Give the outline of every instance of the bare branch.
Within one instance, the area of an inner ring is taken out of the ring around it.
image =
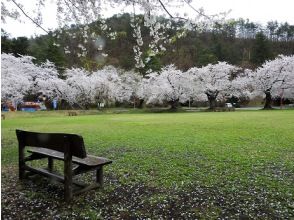
[[[11,0],[16,6],[23,14],[24,15],[30,20],[38,27],[42,29],[42,30],[48,34],[49,34],[49,31],[44,28],[37,22],[26,13],[23,9],[15,0]]]
[[[175,19],[179,19],[183,20],[188,21],[188,19],[180,17],[176,17],[171,14],[167,9],[161,0],[158,0],[163,9],[170,17],[171,18]]]
[[[209,16],[205,14],[198,10],[190,4],[187,0],[183,0],[189,7],[200,15],[210,20],[211,20],[213,19]]]

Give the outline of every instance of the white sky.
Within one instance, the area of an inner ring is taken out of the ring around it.
[[[193,0],[192,5],[196,8],[203,7],[207,14],[214,14],[220,12],[227,11],[231,9],[233,11],[229,14],[228,18],[239,18],[241,17],[245,19],[248,18],[252,21],[264,24],[268,21],[275,20],[279,22],[287,22],[294,25],[294,0]],[[13,37],[24,36],[30,37],[35,35],[44,34],[44,32],[38,28],[33,24],[28,19],[24,18],[24,22],[22,23],[9,19],[6,24],[1,24],[1,27]],[[53,28],[53,29],[57,27],[56,15],[55,8],[53,4],[48,4],[43,14],[44,27],[47,28]],[[20,0],[28,13],[32,10],[32,1]],[[113,14],[123,12],[118,8],[116,9],[112,9],[107,11],[106,13],[107,18]],[[181,13],[189,9],[187,8],[181,8]]]

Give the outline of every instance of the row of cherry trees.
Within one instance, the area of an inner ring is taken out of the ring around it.
[[[127,72],[110,66],[94,72],[89,72],[83,69],[67,69],[64,74],[65,78],[61,79],[54,65],[50,61],[38,66],[33,63],[34,58],[29,56],[15,57],[9,54],[2,54],[2,63],[1,72],[2,86],[1,88],[2,100],[9,100],[15,103],[20,102],[29,94],[42,94],[51,99],[65,100],[70,106],[78,106],[85,109],[91,105],[103,102],[124,102],[135,103],[135,100],[143,100],[148,104],[158,104],[169,103],[172,108],[176,108],[179,103],[185,103],[190,100],[199,101],[209,101],[210,108],[215,108],[217,100],[224,100],[232,96],[252,98],[258,96],[265,96],[265,108],[271,108],[271,101],[272,97],[281,96],[285,98],[294,99],[294,56],[280,56],[274,60],[265,63],[255,71],[247,70],[242,69],[224,62],[220,62],[216,64],[210,64],[201,68],[192,68],[185,72],[179,70],[173,65],[166,66],[160,72],[152,72],[144,77],[132,71]]]

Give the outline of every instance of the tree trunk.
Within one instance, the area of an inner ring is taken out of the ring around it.
[[[272,104],[272,99],[271,92],[267,90],[265,93],[266,95],[265,100],[265,104],[263,109],[272,109],[271,102]]]
[[[144,99],[140,99],[139,101],[138,108],[141,108],[139,109],[143,108]]]
[[[170,106],[170,110],[177,110],[178,102],[178,100],[171,100],[173,101],[169,101]]]
[[[216,99],[219,93],[219,91],[212,91],[210,90],[206,92],[207,97],[209,102],[209,110],[213,110],[213,112],[216,108],[216,103],[217,105]]]
[[[216,106],[216,102],[217,104],[216,100],[216,96],[213,94],[206,94],[209,102],[209,109],[211,110],[215,110]]]
[[[209,100],[209,106],[210,104],[209,109],[214,110],[215,110],[216,106],[216,99],[214,97],[210,97]]]

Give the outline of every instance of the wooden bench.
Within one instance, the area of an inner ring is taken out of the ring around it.
[[[16,133],[19,145],[19,178],[24,179],[29,174],[39,174],[60,182],[64,183],[64,193],[65,201],[68,202],[72,199],[73,195],[79,194],[83,192],[103,186],[103,166],[112,163],[112,161],[105,158],[87,155],[85,148],[83,139],[81,136],[73,134],[51,133],[41,133],[16,130]],[[92,184],[86,184],[73,180],[74,175],[75,176],[92,170],[96,171],[96,182]],[[25,163],[28,161],[44,159],[48,159],[48,165],[45,169],[39,168],[34,168]],[[61,160],[64,161],[64,176],[53,171],[53,159]],[[27,146],[32,147],[27,150],[31,154],[25,158],[25,147]],[[78,187],[75,191],[73,186]]]
[[[69,111],[68,114],[68,116],[77,116],[78,115],[77,112],[73,111]]]
[[[216,112],[224,112],[231,111],[235,111],[235,108],[233,107],[217,107],[213,110]]]

